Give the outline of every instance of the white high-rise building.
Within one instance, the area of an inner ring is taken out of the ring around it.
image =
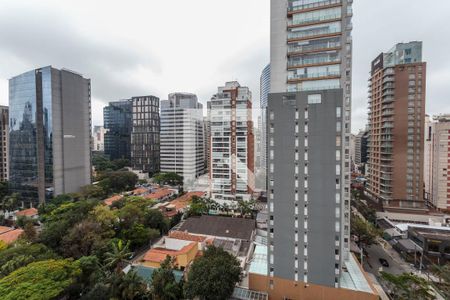
[[[425,194],[428,195],[428,200],[437,208],[443,210],[450,210],[450,194],[448,190],[450,185],[450,164],[449,160],[450,150],[450,115],[439,115],[441,116],[436,116],[431,120],[426,118],[425,133],[424,168]]]
[[[205,154],[204,149],[205,145],[204,138],[203,107],[201,103],[199,103],[196,95],[187,93],[173,93],[169,95],[169,99],[161,101],[161,148],[160,152],[161,158],[161,172],[165,173],[169,172],[173,172],[183,176],[185,188],[189,188],[199,176],[205,173]]]
[[[93,151],[98,151],[103,152],[104,150],[104,137],[107,130],[102,126],[94,126],[93,137]]]
[[[246,201],[250,200],[254,187],[254,141],[252,115],[252,110],[251,93],[248,87],[242,87],[239,83],[235,82],[227,82],[225,86],[218,88],[218,93],[213,96],[210,102],[211,154],[210,171],[210,186],[211,196],[216,202],[232,206],[236,204],[236,201],[242,200]]]

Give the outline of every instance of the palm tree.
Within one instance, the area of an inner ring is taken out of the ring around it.
[[[131,270],[124,276],[119,284],[120,298],[126,300],[132,300],[138,298],[146,293],[147,286],[141,277],[133,270]]]
[[[130,257],[132,256],[133,252],[130,252],[129,249],[130,242],[129,241],[124,245],[122,240],[118,240],[118,242],[116,243],[112,242],[112,251],[106,253],[106,257],[105,262],[107,267],[111,269],[115,269],[116,273],[120,273],[125,262],[127,262]]]

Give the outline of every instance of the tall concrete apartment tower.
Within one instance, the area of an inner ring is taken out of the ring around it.
[[[169,95],[168,100],[161,101],[161,172],[173,172],[183,176],[185,186],[191,186],[197,178],[205,172],[204,130],[203,117],[203,105],[199,103],[196,95],[187,93],[173,93]]]
[[[430,120],[426,124],[426,132],[425,147],[429,145],[428,150],[425,148],[425,156],[424,173],[429,175],[425,177],[425,194],[428,195],[428,200],[438,209],[446,211],[450,211],[450,194],[449,190],[450,182],[450,115],[439,115]]]
[[[159,98],[152,96],[139,96],[131,98],[132,106],[132,120],[131,143],[131,164],[134,170],[135,169],[151,175],[160,172],[160,126],[159,103]]]
[[[353,256],[349,254],[350,234],[350,128],[352,43],[351,34],[352,0],[271,0],[271,70],[270,90],[267,112],[267,124],[268,138],[267,147],[269,222],[268,229],[268,270],[269,296],[274,299],[348,299],[343,293],[351,293],[355,291],[373,292]]]
[[[65,69],[59,70],[49,66],[21,74],[9,80],[9,106],[10,110],[9,119],[9,143],[10,147],[9,174],[11,191],[19,193],[23,202],[34,205],[41,203],[55,195],[66,193],[79,192],[80,188],[91,183],[91,97],[90,80],[85,78],[81,75]]]
[[[9,108],[6,106],[0,106],[0,181],[7,181],[9,172],[8,168],[9,152],[9,143],[8,145],[9,137]]]
[[[266,162],[267,154],[267,128],[266,130],[267,125],[266,121],[267,117],[266,114],[268,102],[268,97],[270,90],[270,64],[268,64],[263,70],[260,77],[260,99],[261,121],[260,134],[261,138],[260,139],[261,143],[260,160],[260,168],[266,175],[267,169],[267,160]],[[265,191],[268,187],[264,185]]]
[[[104,138],[106,130],[105,129],[103,126],[94,126],[93,135],[93,151],[104,152]]]
[[[210,170],[210,187],[211,197],[219,203],[228,205],[231,207],[236,205],[236,201],[242,200],[247,201],[251,199],[254,186],[254,141],[252,115],[252,110],[251,93],[248,87],[242,87],[237,81],[228,82],[222,87],[218,87],[218,93],[213,96],[210,102],[211,153]]]
[[[426,78],[426,63],[422,62],[422,42],[411,42],[398,44],[389,51],[381,54],[373,60],[369,85],[369,128],[370,132],[368,174],[368,190],[372,197],[381,202],[386,209],[425,209],[423,184],[424,142],[425,106]]]

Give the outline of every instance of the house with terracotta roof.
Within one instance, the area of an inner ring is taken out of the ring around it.
[[[31,208],[23,210],[22,210],[15,213],[14,221],[15,219],[16,221],[18,217],[26,217],[34,219],[37,219],[39,215],[38,214],[38,210],[35,208]]]
[[[174,216],[179,213],[184,213],[187,209],[191,202],[193,196],[201,197],[205,195],[205,192],[200,192],[196,191],[198,192],[189,192],[175,199],[164,205],[160,206],[159,207],[159,208],[164,215],[169,218]]]
[[[207,238],[206,236],[198,235],[193,235],[186,232],[179,231],[173,230],[175,231],[170,231],[168,237],[165,237],[165,240],[170,239],[174,239],[192,242],[196,242],[198,244],[198,248],[201,252],[202,251],[206,248],[204,247],[213,243],[213,238]]]
[[[144,197],[147,199],[151,199],[156,201],[159,202],[167,201],[170,197],[174,196],[177,192],[176,190],[165,188],[159,188],[148,194]]]
[[[124,196],[122,195],[115,195],[111,197],[106,199],[103,201],[106,205],[110,206],[115,202],[119,201],[119,200],[123,199]]]
[[[141,265],[154,268],[159,268],[161,263],[169,256],[175,260],[175,265],[183,271],[196,257],[199,251],[197,242],[173,239],[169,238],[165,238],[164,245],[158,246],[147,251],[142,260]]]
[[[147,196],[145,195],[149,194],[149,190],[147,188],[143,187],[138,187],[140,188],[137,188],[132,191],[132,195],[135,196]]]
[[[14,243],[20,236],[23,232],[23,230],[21,229],[16,229],[12,227],[10,227],[0,226],[0,240],[8,245]]]

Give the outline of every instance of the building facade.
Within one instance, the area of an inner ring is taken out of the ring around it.
[[[355,137],[355,145],[354,143],[355,149],[354,151],[355,155],[355,161],[354,159],[355,164],[359,165],[364,164],[367,162],[367,148],[368,136],[369,132],[366,130],[360,130],[360,131]]]
[[[106,131],[104,135],[104,152],[111,160],[122,159],[131,159],[131,142],[132,120],[132,100],[122,100],[118,101],[110,102],[108,106],[104,107],[103,111],[104,119],[104,127]]]
[[[277,286],[277,281],[301,282],[311,284],[329,287],[347,287],[349,274],[345,263],[353,259],[349,254],[350,232],[350,138],[352,30],[352,1],[344,0],[289,1],[271,0],[271,76],[267,115],[267,146],[269,222],[268,275],[273,288],[282,292],[282,286]]]
[[[80,188],[91,183],[91,97],[90,80],[80,75],[65,69],[59,70],[49,66],[21,74],[9,80],[9,147],[10,151],[9,168],[9,179],[11,192],[18,192],[21,196],[21,200],[28,205],[41,203],[55,195],[66,193],[79,192]]]
[[[161,101],[161,172],[173,172],[183,176],[185,186],[191,186],[198,177],[205,173],[205,149],[203,115],[203,105],[199,103],[196,95],[187,93],[173,93],[169,95],[168,100]]]
[[[160,172],[160,126],[159,103],[159,98],[152,96],[141,96],[131,98],[132,106],[132,120],[131,143],[131,164],[134,170],[135,169],[151,175]]]
[[[93,151],[102,152],[104,152],[104,138],[106,130],[105,129],[103,126],[94,126],[93,137]]]
[[[258,122],[259,131],[260,135],[260,140],[259,167],[266,175],[267,163],[266,159],[267,157],[267,145],[266,114],[268,102],[268,97],[270,90],[270,64],[268,64],[263,70],[260,77],[260,105],[261,113],[260,115],[261,119],[261,123]],[[268,189],[264,184],[264,190]]]
[[[441,115],[439,116],[435,116],[433,119],[426,123],[425,142],[425,161],[424,165],[425,183],[425,194],[433,206],[441,210],[450,211],[450,194],[449,190],[450,184],[450,162],[449,158],[450,152],[450,115]]]
[[[9,172],[8,166],[9,164],[9,142],[8,144],[9,138],[9,108],[6,106],[0,106],[0,181],[7,181]]]
[[[254,187],[254,141],[252,115],[252,110],[251,93],[248,87],[242,87],[239,83],[235,82],[228,82],[222,87],[218,87],[218,93],[213,96],[210,102],[211,153],[210,166],[210,190],[212,199],[222,204],[226,204],[231,206],[236,205],[236,201],[242,200],[247,201],[251,199]]]
[[[386,208],[397,209],[419,209],[424,208],[423,172],[424,156],[424,131],[425,111],[426,63],[422,62],[422,42],[417,42],[398,44],[386,53],[380,54],[372,63],[372,69],[369,81],[369,129],[370,133],[368,171],[368,191],[373,198],[383,203]]]

